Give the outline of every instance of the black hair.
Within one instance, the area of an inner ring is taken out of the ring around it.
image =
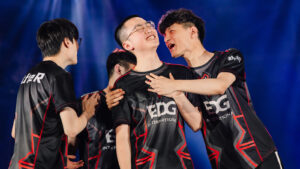
[[[122,20],[122,21],[117,27],[115,30],[115,38],[116,42],[120,45],[119,46],[123,48],[121,38],[120,40],[121,32],[121,31],[123,28],[124,23],[130,19],[136,17],[141,17],[137,15],[131,15],[129,16]]]
[[[106,66],[109,79],[112,75],[114,71],[114,67],[117,63],[118,64],[122,66],[127,70],[128,70],[130,65],[128,64],[132,64],[136,65],[136,59],[135,55],[128,51],[116,51],[118,52],[113,52],[108,56],[106,64]]]
[[[190,10],[182,8],[175,10],[171,10],[167,11],[165,15],[162,16],[159,22],[158,27],[159,32],[163,35],[165,34],[166,29],[175,23],[182,24],[185,26],[191,26],[190,24],[192,23],[198,30],[198,37],[202,44],[205,34],[204,21]]]
[[[37,33],[36,39],[39,47],[43,55],[43,57],[55,55],[59,52],[61,47],[61,43],[63,42],[64,38],[68,38],[69,40],[73,42],[73,39],[78,40],[79,35],[78,30],[74,24],[68,20],[63,18],[58,18],[42,23]]]

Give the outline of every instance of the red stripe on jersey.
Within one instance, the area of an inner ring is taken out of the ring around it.
[[[38,153],[39,147],[43,132],[46,118],[47,113],[49,109],[51,97],[52,97],[52,93],[49,98],[48,104],[44,115],[42,127],[41,131],[39,136],[41,137],[39,138],[37,147],[34,161],[34,165],[35,165]]]
[[[254,139],[252,135],[252,133],[251,133],[246,120],[245,119],[244,114],[241,108],[240,104],[238,100],[235,92],[232,86],[231,87],[231,88],[235,97],[235,99],[238,104],[240,110],[243,115],[243,119],[246,125],[248,131],[255,145],[255,147],[259,157],[260,157],[260,160],[263,161],[263,158],[261,156],[261,154],[260,154],[258,149],[255,143]]]
[[[242,131],[241,138],[240,136],[239,140],[236,145],[235,145],[238,150],[255,168],[258,166],[255,162],[250,159],[250,157],[245,154],[243,150],[247,149],[245,148],[246,147],[242,148],[242,144],[240,144],[245,135],[245,131],[240,124],[237,119],[238,118],[242,118],[245,116],[241,115],[237,116],[233,115],[234,119],[237,123]],[[254,141],[251,141],[253,145],[255,145]]]
[[[208,154],[210,162],[211,161],[215,159],[216,165],[216,169],[218,169],[219,166],[218,165],[219,161],[220,153],[219,151],[211,147],[206,144],[207,149],[208,149],[213,152],[210,154]],[[203,120],[203,134],[206,139],[207,134],[206,132],[207,128],[205,120]]]
[[[192,160],[191,159],[190,154],[183,152],[183,150],[186,146],[186,143],[185,134],[183,130],[183,126],[180,121],[180,119],[178,119],[178,125],[181,133],[182,133],[184,141],[184,145],[181,146],[177,151],[178,156],[179,156],[183,167],[186,169],[186,166],[183,160],[184,159]],[[178,113],[177,116],[178,118]]]

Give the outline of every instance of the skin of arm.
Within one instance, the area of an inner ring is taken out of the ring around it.
[[[82,103],[83,112],[80,117],[78,117],[74,109],[70,107],[67,107],[63,109],[60,113],[60,116],[62,121],[63,127],[65,134],[69,137],[76,137],[76,135],[80,133],[86,126],[87,125],[87,121],[95,114],[95,107],[97,104],[100,97],[98,93],[94,93],[93,95],[88,98],[88,94],[87,96],[83,98]]]
[[[125,124],[121,124],[123,125],[119,125],[116,129],[116,147],[117,157],[120,168],[121,169],[131,169],[131,152],[130,133],[130,129],[129,125]]]
[[[13,125],[11,133],[11,135],[15,140],[15,123],[16,119],[14,119]]]
[[[172,98],[174,99],[181,114],[184,119],[193,131],[195,132],[201,129],[202,125],[202,112],[200,112],[198,108],[193,106],[191,103],[187,98],[183,92],[178,92],[178,94],[175,94]]]
[[[186,80],[174,80],[166,78],[160,78],[160,76],[157,76],[153,74],[146,76],[148,80],[148,84],[153,88],[153,91],[161,95],[164,95],[169,94],[175,91],[180,91],[198,94],[205,95],[213,95],[224,94],[228,87],[232,85],[232,84],[236,79],[235,75],[231,73],[227,72],[222,72],[218,74],[217,78],[204,79]]]

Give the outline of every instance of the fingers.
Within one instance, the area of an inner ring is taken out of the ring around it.
[[[121,89],[117,89],[113,91],[112,91],[108,94],[106,96],[106,102],[109,109],[110,109],[115,106],[119,104],[120,103],[118,102],[124,98],[125,91],[124,91]]]
[[[147,81],[151,81],[149,82],[156,80],[154,78],[149,75],[146,75],[146,78],[149,80]]]
[[[156,79],[160,77],[152,73],[150,73],[150,76]]]
[[[82,101],[86,101],[88,98],[89,97],[88,94],[86,95],[82,98]]]
[[[118,98],[124,95],[125,93],[126,92],[121,89],[117,89],[115,90],[110,93],[106,95],[106,98],[107,102],[116,99],[114,98]]]
[[[76,159],[76,156],[74,155],[67,155],[67,158],[72,159]]]

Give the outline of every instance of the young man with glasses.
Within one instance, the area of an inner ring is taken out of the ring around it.
[[[116,144],[118,161],[121,169],[156,169],[160,168],[167,169],[175,168],[180,169],[193,169],[193,164],[186,144],[183,118],[188,119],[192,119],[200,113],[196,107],[190,103],[198,103],[196,96],[191,94],[186,95],[181,92],[175,92],[168,95],[170,97],[161,96],[148,91],[149,87],[145,82],[147,74],[152,73],[168,77],[171,72],[176,79],[193,79],[194,75],[192,71],[183,66],[166,64],[160,61],[156,51],[159,44],[158,34],[152,21],[146,21],[140,17],[135,15],[127,18],[118,26],[115,32],[115,38],[119,45],[136,56],[137,64],[134,69],[129,72],[116,81],[115,88],[122,88],[125,92],[124,99],[122,99],[118,105],[112,108],[113,118],[116,129]],[[188,123],[195,131],[201,129],[201,119]],[[182,112],[179,115],[178,111]]]
[[[204,31],[204,23],[202,19],[187,9],[180,9],[178,10],[172,10],[163,15],[159,23],[159,31],[164,37],[166,45],[170,51],[172,57],[176,58],[182,56],[198,75],[200,79],[194,80],[175,80],[159,77],[155,75],[147,77],[150,82],[146,82],[152,87],[151,91],[161,95],[167,95],[176,91],[182,91],[200,94],[203,102],[202,110],[203,112],[203,135],[205,139],[208,154],[211,162],[212,168],[217,169],[272,169],[282,169],[282,165],[272,138],[263,124],[255,113],[247,86],[245,75],[244,59],[239,50],[231,49],[224,51],[209,52],[203,47]]]
[[[70,137],[74,137],[83,130],[86,125],[88,120],[93,116],[99,95],[95,94],[89,98],[83,98],[83,111],[82,115],[78,117],[76,113],[77,107],[74,89],[71,75],[64,70],[68,65],[73,65],[77,63],[77,52],[79,47],[78,42],[78,31],[75,25],[66,19],[56,19],[42,23],[37,34],[37,43],[43,55],[43,61],[38,64],[29,71],[22,81],[18,92],[15,117],[12,132],[12,136],[15,140],[14,153],[9,167],[10,169],[31,168],[54,169],[52,168],[63,169],[67,166],[65,159],[67,154],[63,154],[61,150],[61,146],[64,133]]]

